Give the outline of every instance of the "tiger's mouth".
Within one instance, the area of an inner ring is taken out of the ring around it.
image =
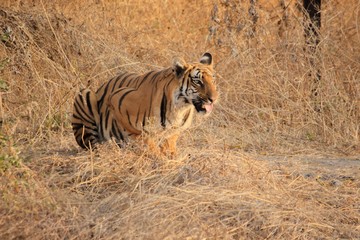
[[[212,112],[214,105],[212,102],[206,102],[202,100],[198,101],[193,101],[193,105],[194,105],[196,110],[200,113],[204,113],[206,115],[210,114]]]
[[[214,104],[212,103],[207,103],[209,104],[204,104],[203,107],[206,111],[207,114],[212,112],[212,111]]]

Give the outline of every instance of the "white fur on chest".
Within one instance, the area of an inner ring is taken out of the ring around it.
[[[184,129],[189,128],[192,122],[194,112],[194,108],[193,105],[187,104],[186,105],[174,106],[174,108],[172,112],[171,112],[167,121],[167,127],[165,128],[177,128]]]
[[[159,113],[155,114],[156,117],[149,118],[142,130],[151,134],[165,133],[165,135],[171,135],[177,133],[186,129],[191,126],[194,113],[195,110],[193,104],[186,104],[180,103],[182,104],[177,104],[172,106],[166,117],[165,127],[160,124],[160,117]]]

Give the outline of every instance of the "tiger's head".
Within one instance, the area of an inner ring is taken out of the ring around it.
[[[218,97],[214,81],[215,76],[215,72],[213,66],[212,56],[210,53],[206,53],[200,58],[199,62],[190,64],[181,59],[176,59],[174,62],[173,69],[177,78],[178,78],[180,83],[180,87],[178,99],[182,98],[187,103],[192,103],[194,106],[197,112],[207,115],[212,111],[214,103],[215,103]]]

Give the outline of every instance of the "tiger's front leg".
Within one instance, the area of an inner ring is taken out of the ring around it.
[[[178,135],[174,135],[165,139],[161,140],[155,137],[148,136],[146,137],[139,135],[141,136],[137,136],[133,139],[138,142],[142,141],[145,145],[149,153],[156,156],[161,157],[165,157],[163,156],[170,157],[175,157],[177,153],[176,144],[178,137]]]
[[[162,154],[166,155],[167,156],[175,157],[177,154],[177,150],[176,146],[177,140],[179,136],[179,134],[175,134],[165,139],[163,143],[162,143],[160,147]]]

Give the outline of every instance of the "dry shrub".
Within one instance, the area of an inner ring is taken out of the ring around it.
[[[360,237],[358,157],[359,147],[359,36],[357,19],[360,5],[358,1],[349,1],[345,4],[332,0],[324,5],[319,64],[322,76],[320,84],[316,85],[308,73],[314,73],[304,46],[302,14],[293,2],[286,9],[283,1],[260,1],[252,6],[242,1],[235,5],[235,1],[189,1],[189,3],[164,1],[43,1],[2,1],[0,12],[0,89],[1,93],[0,186],[0,238],[9,239],[25,238],[38,239],[182,239],[186,238],[257,239],[327,239],[340,238],[355,239]],[[74,94],[82,87],[87,86],[93,89],[121,70],[141,72],[161,66],[168,66],[173,56],[180,55],[191,61],[196,59],[206,50],[213,52],[216,58],[217,80],[221,97],[212,116],[208,119],[196,118],[193,127],[184,133],[179,142],[179,155],[174,158],[155,156],[140,146],[132,145],[125,149],[119,149],[111,143],[100,146],[97,151],[84,152],[79,150],[72,136],[69,122]],[[353,155],[354,165],[328,169],[293,159],[276,164],[257,160],[246,152],[290,155],[307,154],[307,158],[313,158],[315,154]],[[310,92],[315,87],[319,89],[315,98]]]
[[[100,147],[96,152],[80,153],[66,151],[50,154],[38,155],[43,149],[34,149],[36,156],[27,156],[33,160],[22,167],[8,169],[2,177],[3,201],[1,212],[5,212],[3,220],[8,222],[1,231],[6,236],[39,239],[50,237],[54,239],[75,238],[116,239],[123,238],[158,239],[211,238],[234,239],[242,238],[253,239],[265,238],[280,239],[312,239],[321,236],[325,239],[342,238],[356,238],[360,235],[358,227],[360,216],[357,210],[360,200],[356,190],[360,185],[359,180],[349,179],[333,184],[333,179],[319,179],[303,174],[303,164],[290,167],[283,165],[271,166],[266,162],[260,162],[236,151],[219,149],[214,144],[196,148],[183,145],[183,152],[175,159],[154,157],[151,153],[135,146],[131,149],[119,149],[115,144],[109,143]],[[16,192],[14,188],[15,182],[18,182]],[[8,229],[9,224],[17,227]]]

